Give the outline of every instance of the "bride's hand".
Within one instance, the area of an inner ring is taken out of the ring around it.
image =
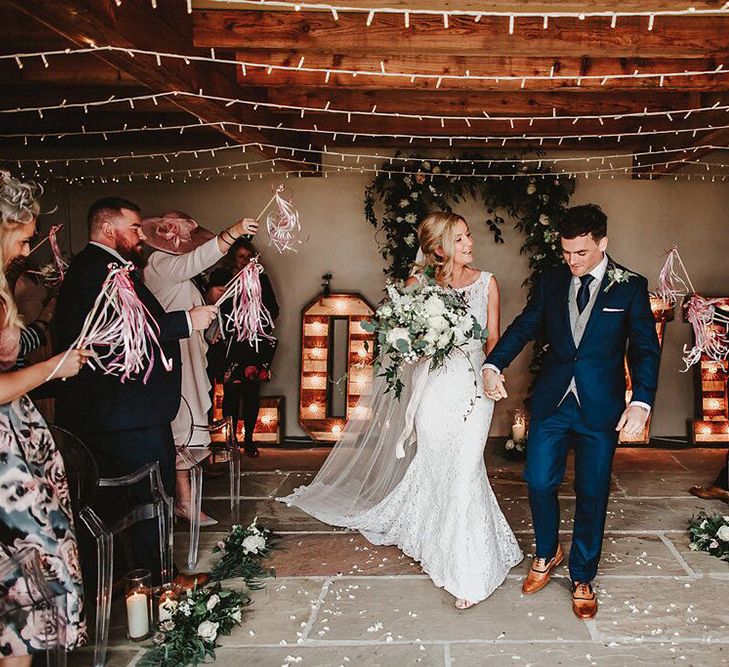
[[[492,400],[497,401],[508,396],[504,384],[505,379],[502,374],[490,368],[484,368],[482,372],[483,374],[483,383],[486,396]]]

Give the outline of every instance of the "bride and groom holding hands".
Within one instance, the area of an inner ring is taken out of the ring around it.
[[[423,261],[416,263],[408,285],[423,281],[426,271],[440,284],[462,293],[471,314],[488,327],[487,343],[471,340],[461,354],[450,355],[443,366],[427,374],[424,387],[415,393],[407,382],[400,401],[391,399],[381,378],[375,378],[370,396],[364,399],[366,418],[352,419],[313,482],[280,500],[330,524],[360,531],[373,544],[395,545],[420,564],[436,585],[455,595],[457,608],[465,609],[485,599],[502,584],[509,572],[524,556],[489,484],[483,455],[496,401],[506,396],[503,372],[528,343],[538,338],[548,346],[531,398],[531,419],[525,471],[536,542],[535,558],[521,588],[525,595],[541,591],[565,556],[559,541],[559,488],[564,476],[568,451],[574,449],[576,507],[569,561],[573,613],[582,620],[594,617],[598,604],[592,585],[600,559],[614,452],[620,430],[638,434],[643,428],[655,399],[659,363],[659,348],[646,279],[616,264],[607,254],[607,218],[597,205],[585,205],[566,209],[558,227],[565,264],[538,275],[525,309],[500,337],[499,289],[492,274],[472,268],[472,242],[466,221],[453,213],[431,213],[420,225],[418,232]],[[413,413],[416,441],[403,458],[396,457],[395,444]],[[633,400],[626,408],[624,361],[626,350],[632,376]],[[476,403],[472,368],[483,368],[476,378]]]

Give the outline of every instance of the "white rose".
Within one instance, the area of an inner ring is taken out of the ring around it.
[[[243,540],[242,545],[244,553],[252,553],[257,554],[261,550],[265,549],[266,543],[265,538],[260,535],[252,535],[247,537]]]
[[[237,622],[241,622],[242,618],[242,613],[240,608],[238,608],[230,614],[230,616],[233,620]]]
[[[716,549],[719,545],[718,541],[716,540],[712,540],[709,545],[709,548],[714,549]]]
[[[722,525],[717,531],[717,538],[725,542],[729,542],[729,525]],[[725,519],[729,520],[726,516]]]
[[[452,336],[450,329],[441,335],[438,340],[438,348],[443,349],[448,346],[451,341],[451,334]]]
[[[197,630],[197,635],[205,641],[209,641],[214,642],[217,636],[219,624],[207,620],[200,623]]]
[[[510,450],[514,449],[515,445],[514,441],[512,439],[508,439],[505,444],[505,449]]]
[[[531,195],[535,193],[537,189],[535,184],[533,183],[529,183],[527,187],[526,191],[528,195]]]
[[[441,332],[450,328],[447,320],[441,315],[433,315],[428,318],[428,328],[437,332]]]
[[[387,332],[386,338],[387,342],[394,346],[396,341],[401,340],[405,340],[409,345],[410,338],[408,329],[400,327],[396,327]]]
[[[429,315],[441,315],[446,312],[446,308],[441,299],[436,296],[430,296],[425,302],[425,306]]]
[[[217,605],[220,601],[220,597],[216,594],[213,594],[209,599],[207,602],[206,606],[208,611],[212,611]]]

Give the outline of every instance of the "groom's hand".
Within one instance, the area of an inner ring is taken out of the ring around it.
[[[619,433],[623,428],[628,435],[636,435],[640,433],[644,427],[649,414],[648,410],[637,405],[633,405],[626,408],[621,417],[616,428]]]
[[[502,374],[490,368],[486,368],[482,369],[484,389],[487,397],[495,401],[497,401],[507,397],[507,393],[505,389],[504,382],[505,378]]]

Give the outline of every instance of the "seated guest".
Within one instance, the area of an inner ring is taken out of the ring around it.
[[[223,415],[233,417],[234,433],[237,433],[241,398],[243,402],[244,450],[249,457],[258,457],[259,451],[252,440],[260,406],[260,392],[261,382],[270,379],[270,370],[276,348],[276,341],[261,340],[257,347],[245,341],[236,341],[234,337],[227,335],[211,346],[208,357],[211,376],[224,385]],[[220,296],[226,284],[259,253],[249,239],[239,239],[231,248],[227,256],[231,268],[216,269],[211,275],[208,287],[208,303],[215,303]],[[263,303],[274,321],[278,316],[279,308],[268,276],[263,271],[260,275]],[[223,311],[231,305],[227,303],[222,306]],[[271,334],[272,327],[266,333]]]
[[[179,340],[207,327],[215,316],[215,307],[203,306],[167,313],[143,282],[138,272],[134,270],[130,275],[137,295],[159,327],[159,339],[165,354],[174,364],[169,372],[157,360],[145,384],[142,377],[121,382],[119,377],[86,367],[57,394],[56,409],[58,423],[80,436],[92,451],[102,476],[113,477],[131,473],[147,463],[158,461],[165,491],[174,497],[175,473],[175,452],[170,423],[177,413],[181,399],[181,369]],[[131,262],[142,264],[143,236],[139,206],[124,199],[109,197],[97,201],[90,208],[87,219],[90,242],[71,262],[58,295],[56,325],[60,347],[67,348],[78,336],[108,274],[110,264]],[[151,520],[133,525],[132,545],[133,567],[150,569],[154,578],[158,577],[160,569],[157,525]],[[108,498],[106,507],[99,509],[107,518],[112,514],[115,518],[136,506],[150,501],[149,485],[141,483],[132,490],[128,508],[121,506],[118,498]]]
[[[165,310],[187,310],[205,303],[203,295],[193,279],[220,260],[233,243],[243,234],[255,234],[259,223],[252,219],[243,219],[216,236],[200,226],[186,214],[176,211],[170,211],[159,217],[148,218],[142,221],[142,229],[148,246],[153,249],[143,273],[145,282]],[[171,425],[175,446],[178,451],[187,446],[190,455],[197,463],[209,455],[210,436],[208,431],[194,426],[206,425],[211,404],[206,355],[208,346],[202,332],[194,332],[190,337],[180,342],[182,363],[182,401],[177,414]],[[191,460],[178,454],[176,461],[176,494],[175,515],[190,520],[190,503],[191,493],[189,475]],[[201,511],[200,522],[203,526],[215,525],[216,520]]]
[[[24,328],[4,272],[5,266],[17,257],[27,255],[40,207],[36,197],[40,190],[33,183],[23,183],[0,171],[0,564],[20,550],[30,547],[38,551],[44,575],[53,591],[59,594],[61,621],[65,626],[65,650],[71,650],[84,644],[87,638],[83,606],[82,583],[70,499],[63,462],[44,421],[26,394],[50,378],[70,377],[77,374],[90,354],[74,349],[65,359],[60,355],[21,370],[9,371],[15,365]],[[33,654],[44,651],[48,628],[32,619],[27,606],[17,610],[0,624],[0,666],[30,666]],[[20,607],[30,604],[26,584],[21,576],[11,581],[0,581],[0,595],[11,597]]]

